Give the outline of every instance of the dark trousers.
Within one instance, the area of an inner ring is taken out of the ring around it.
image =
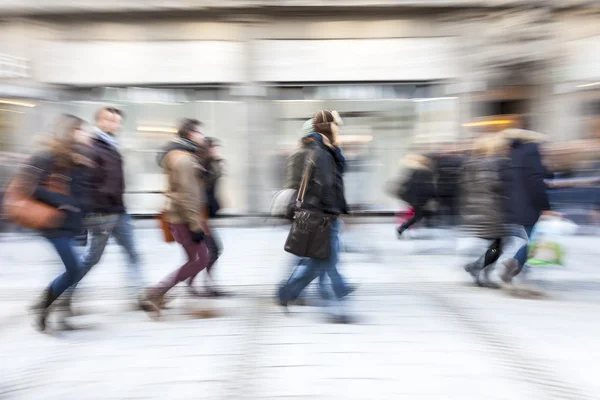
[[[208,258],[207,248],[205,242],[195,243],[192,239],[192,234],[188,227],[184,224],[169,224],[175,240],[178,243],[182,246],[187,256],[188,260],[185,264],[167,276],[152,288],[159,295],[163,295],[180,282],[184,281],[196,275],[203,270],[207,266]]]
[[[441,196],[437,199],[439,203],[439,210],[438,215],[443,223],[448,225],[453,226],[457,224],[458,216],[459,215],[456,196]]]
[[[211,275],[212,269],[216,263],[218,259],[222,253],[223,249],[222,243],[219,237],[216,233],[214,229],[211,229],[211,236],[206,236],[204,242],[206,246],[208,251],[208,255],[206,268],[207,274]],[[197,274],[188,279],[188,285],[192,286]]]

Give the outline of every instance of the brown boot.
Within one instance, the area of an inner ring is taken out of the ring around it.
[[[152,319],[156,320],[160,319],[161,313],[161,305],[163,304],[165,295],[159,294],[155,291],[151,289],[147,289],[142,295],[140,299],[140,306]]]

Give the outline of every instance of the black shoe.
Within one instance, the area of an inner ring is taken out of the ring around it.
[[[346,289],[343,294],[342,298],[347,296],[351,294],[357,290],[357,286],[352,285],[348,285],[347,284]]]
[[[330,318],[330,322],[336,324],[352,324],[356,322],[356,319],[347,315],[341,315],[339,316],[334,316]]]
[[[400,239],[402,239],[403,232],[407,229],[402,226],[401,226],[396,229],[397,238]]]
[[[206,287],[207,296],[211,298],[215,298],[230,297],[232,296],[232,294],[213,287],[208,287],[207,289]]]

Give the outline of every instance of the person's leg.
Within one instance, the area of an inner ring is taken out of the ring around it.
[[[474,262],[466,265],[464,268],[471,276],[474,280],[476,284],[483,287],[485,283],[482,278],[481,272],[487,267],[497,261],[500,255],[500,249],[501,239],[496,239],[487,241],[487,247],[483,254]]]
[[[116,241],[125,251],[128,261],[128,270],[127,277],[129,287],[135,292],[136,296],[144,285],[140,263],[140,258],[135,243],[134,228],[131,217],[126,213],[120,214],[120,216],[117,224],[112,232],[112,234]]]
[[[518,264],[518,266],[515,271],[514,276],[518,275],[522,270],[527,260],[528,250],[528,243],[524,244],[516,253],[514,257]],[[525,230],[527,234],[528,242],[530,238],[533,230],[533,226],[524,226]]]
[[[339,272],[337,267],[339,260],[339,251],[340,247],[339,236],[341,225],[337,219],[331,224],[330,239],[330,243],[331,247],[330,256],[327,260],[325,260],[322,268],[329,278],[331,282],[331,286],[335,295],[339,299],[345,297],[349,292],[351,290]]]
[[[58,238],[53,238],[49,239],[61,259],[65,268],[65,272],[58,276],[48,287],[44,292],[39,302],[33,307],[34,311],[38,312],[37,323],[38,328],[43,331],[46,327],[46,320],[50,307],[55,300],[69,288],[80,280],[83,276],[80,260],[78,258],[71,238],[62,237]]]
[[[216,233],[214,229],[211,229],[211,235],[205,237],[205,242],[207,250],[206,282],[209,295],[216,297],[218,297],[226,294],[214,287],[214,280],[212,274],[212,269],[222,253],[222,243],[219,237]],[[196,277],[196,275],[190,278],[187,282],[191,292],[194,295],[200,295],[193,288],[193,283]]]
[[[94,266],[100,261],[110,236],[110,230],[96,230],[90,230],[89,246],[82,257],[80,257],[81,273],[80,280],[87,275]],[[60,307],[62,310],[62,321],[65,322],[65,318],[71,317],[75,315],[72,305],[73,298],[77,288],[77,281],[72,286],[67,289],[60,299]]]
[[[419,207],[414,207],[414,215],[407,221],[402,224],[398,229],[398,234],[401,235],[404,231],[408,229],[414,224],[420,221],[424,216],[423,210]]]
[[[206,237],[206,245],[208,248],[209,253],[208,256],[208,263],[206,269],[207,273],[210,275],[213,267],[219,258],[222,253],[223,249],[222,242],[217,234],[214,229],[211,229],[211,234]]]
[[[279,288],[278,293],[278,297],[280,304],[285,305],[290,302],[296,300],[304,289],[316,278],[320,275],[320,266],[317,260],[311,259],[307,259],[307,261],[300,264],[294,271],[286,283]]]
[[[173,287],[180,282],[186,280],[202,271],[207,266],[207,252],[205,242],[195,243],[192,239],[191,233],[185,224],[172,224],[171,227],[175,240],[182,245],[187,256],[188,260],[185,264],[167,276],[152,288],[153,293],[161,297],[169,291]]]
[[[521,236],[509,236],[502,238],[501,251],[503,257],[501,265],[505,268],[500,273],[499,277],[503,283],[510,283],[516,274],[515,272],[520,268],[518,262],[513,255],[518,253],[522,247],[527,246],[527,240],[524,229]]]

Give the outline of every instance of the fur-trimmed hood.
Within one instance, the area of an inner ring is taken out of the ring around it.
[[[431,170],[431,160],[427,156],[416,154],[407,154],[402,160],[401,165],[409,169],[416,170]]]
[[[522,129],[511,128],[501,131],[500,134],[509,140],[514,141],[518,141],[522,143],[536,143],[540,144],[549,141],[548,135],[534,131]]]

